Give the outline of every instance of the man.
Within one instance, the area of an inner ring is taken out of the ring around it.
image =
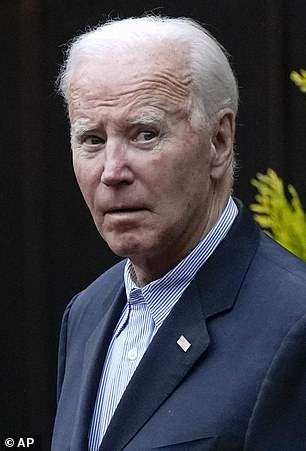
[[[114,252],[126,259],[105,273],[71,301],[66,310],[62,326],[59,355],[58,406],[52,446],[53,451],[74,450],[132,451],[141,450],[306,450],[306,274],[304,265],[258,230],[240,202],[231,198],[234,160],[233,151],[238,96],[236,82],[222,47],[203,29],[190,20],[148,17],[113,22],[99,27],[74,40],[60,78],[60,86],[68,105],[74,170],[81,190],[100,234]]]

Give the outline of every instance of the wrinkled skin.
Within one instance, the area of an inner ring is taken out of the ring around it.
[[[225,205],[229,195],[228,179],[233,146],[234,126],[234,114],[230,109],[219,112],[215,126],[210,134],[192,128],[188,106],[188,96],[191,79],[179,49],[174,45],[155,50],[148,48],[126,54],[117,50],[111,57],[97,60],[85,60],[79,63],[72,77],[69,106],[72,135],[73,164],[78,183],[100,234],[115,254],[132,260],[139,285],[143,285],[163,275],[181,260],[213,226]]]

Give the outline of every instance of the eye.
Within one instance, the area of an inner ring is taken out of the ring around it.
[[[95,135],[88,135],[84,137],[83,140],[84,143],[90,146],[96,146],[101,144],[105,144],[106,140],[102,138]]]
[[[156,138],[157,137],[157,133],[154,131],[142,131],[138,133],[134,139],[135,142],[147,142],[152,140]]]

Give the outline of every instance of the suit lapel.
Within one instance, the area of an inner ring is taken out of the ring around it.
[[[259,237],[259,232],[246,212],[240,212],[240,216],[236,221],[229,233],[200,271],[175,306],[154,338],[133,376],[116,410],[102,442],[100,451],[111,451],[123,449],[126,445],[174,390],[206,350],[209,344],[209,337],[206,325],[207,320],[217,314],[231,309],[235,301],[248,268],[258,247]],[[191,343],[191,347],[185,353],[176,342],[182,334]]]
[[[82,378],[80,390],[80,395],[78,407],[75,413],[75,421],[71,444],[71,450],[77,451],[81,449],[88,449],[88,433],[92,417],[97,391],[99,384],[102,370],[107,351],[113,332],[121,313],[126,300],[125,291],[122,283],[120,289],[114,297],[109,308],[90,337],[85,348],[82,372]]]
[[[186,291],[184,295],[173,310],[157,333],[135,372],[116,410],[102,442],[100,449],[104,451],[112,451],[122,449],[125,445],[172,392],[206,349],[209,343],[209,339],[199,301],[199,295],[196,284],[192,284]],[[191,344],[190,348],[186,352],[176,343],[182,334]]]
[[[200,271],[198,276],[200,295],[202,302],[202,307],[205,318],[207,318],[230,309],[233,305],[259,244],[260,232],[245,208],[237,201],[240,208],[238,216],[229,232]]]

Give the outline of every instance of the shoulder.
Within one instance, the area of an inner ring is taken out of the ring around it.
[[[294,286],[297,290],[301,289],[304,297],[306,298],[306,264],[301,260],[280,245],[264,233],[261,232],[261,235],[258,250],[255,256],[254,265],[261,267],[265,274],[262,274],[267,281],[269,280],[282,289],[290,288]]]
[[[294,255],[264,233],[261,233],[261,238],[260,242],[259,251],[260,255],[269,261],[272,265],[276,265],[280,270],[284,270],[289,273],[301,279],[301,281],[306,282],[306,263],[301,260]]]
[[[255,254],[244,281],[242,291],[247,298],[251,299],[255,314],[252,321],[266,324],[271,334],[277,331],[283,331],[280,333],[287,333],[290,328],[306,314],[306,264],[281,246],[261,231],[260,236],[259,245]]]
[[[226,272],[228,279],[232,278],[235,281],[241,282],[237,299],[235,310],[240,312],[241,316],[248,325],[254,327],[254,334],[264,334],[269,341],[274,335],[279,342],[295,323],[306,314],[306,264],[284,248],[257,227],[246,208],[240,206],[239,214],[229,235],[228,243],[225,248],[230,250],[225,252],[220,248],[222,255],[227,255]]]

